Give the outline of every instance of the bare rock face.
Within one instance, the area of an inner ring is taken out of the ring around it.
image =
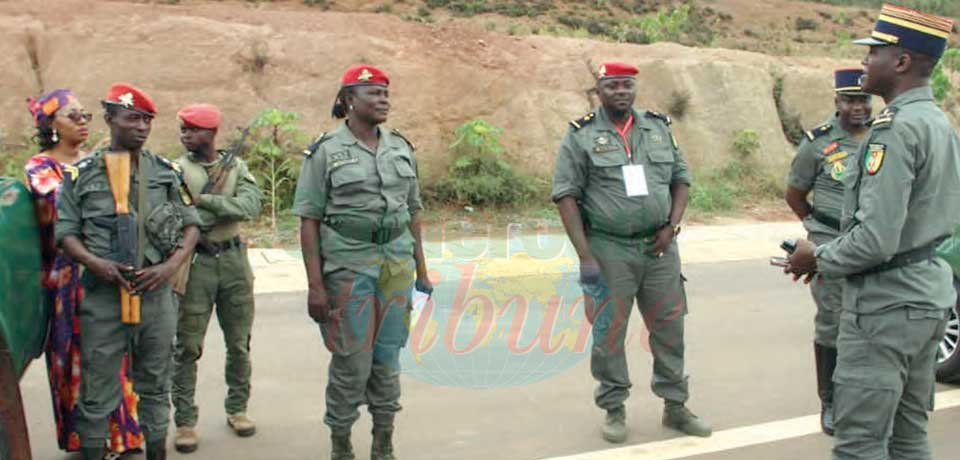
[[[792,147],[784,138],[773,94],[775,75],[783,75],[785,106],[799,113],[806,127],[817,124],[832,111],[832,69],[859,64],[828,60],[779,58],[734,50],[690,48],[668,43],[643,46],[567,38],[503,36],[465,27],[411,23],[389,15],[325,12],[288,8],[253,7],[240,4],[194,4],[183,6],[76,1],[36,2],[14,0],[0,3],[0,33],[13,39],[0,42],[0,58],[6,77],[0,80],[0,126],[6,134],[29,132],[30,118],[21,101],[28,96],[59,87],[74,88],[89,110],[99,114],[99,101],[113,81],[127,81],[143,88],[154,97],[160,110],[149,143],[153,149],[170,153],[178,152],[176,110],[187,103],[210,102],[223,108],[226,128],[244,125],[260,110],[272,106],[299,113],[303,130],[314,136],[337,125],[328,115],[344,68],[363,61],[383,68],[391,77],[392,112],[388,125],[402,130],[419,148],[421,170],[428,182],[443,174],[450,160],[448,149],[454,128],[468,120],[479,117],[504,128],[503,142],[511,162],[541,178],[551,177],[556,149],[569,121],[593,110],[598,100],[591,94],[596,66],[607,60],[627,61],[640,67],[637,107],[666,112],[676,94],[689,95],[687,112],[673,122],[676,135],[695,172],[721,166],[729,154],[733,135],[744,128],[757,131],[762,146],[757,165],[781,171],[792,156]],[[94,120],[94,130],[106,130],[101,121]],[[47,14],[51,8],[67,14]]]

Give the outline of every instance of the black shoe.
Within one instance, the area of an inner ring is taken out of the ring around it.
[[[331,434],[331,460],[355,460],[349,433],[344,434]]]
[[[148,460],[166,460],[167,456],[166,447],[166,440],[161,441],[153,442],[147,444],[147,447],[145,459]]]
[[[821,428],[824,433],[830,436],[834,436],[834,422],[833,401],[834,385],[832,379],[834,371],[836,367],[837,355],[837,349],[820,345],[815,343],[815,355],[817,378],[818,395],[821,401]]]
[[[98,448],[81,448],[81,458],[84,460],[103,460],[106,452],[106,449],[102,447]]]
[[[396,460],[393,450],[392,438],[393,430],[392,428],[374,428],[373,433],[373,439],[371,449],[371,460]]]

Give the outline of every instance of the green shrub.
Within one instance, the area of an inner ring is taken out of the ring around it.
[[[454,160],[446,176],[437,181],[427,192],[427,198],[438,202],[455,203],[462,205],[512,205],[523,204],[535,196],[539,191],[532,178],[516,172],[502,157],[504,149],[499,139],[502,133],[502,129],[479,119],[464,122],[455,132],[456,139],[449,147],[454,156]]]
[[[735,133],[732,145],[733,151],[738,154],[740,158],[744,159],[754,156],[759,152],[760,146],[759,134],[754,129],[745,129]]]
[[[671,94],[670,99],[667,105],[668,113],[675,118],[680,119],[684,117],[688,110],[691,97],[691,94],[687,91],[673,91]]]
[[[807,18],[797,17],[795,21],[795,30],[799,31],[812,30],[817,30],[819,27],[819,23],[814,19]]]
[[[299,118],[298,114],[271,107],[258,113],[250,127],[249,140],[250,147],[244,156],[246,163],[263,191],[266,198],[265,209],[269,209],[271,228],[276,236],[277,228],[277,216],[280,210],[292,206],[295,184],[299,172],[297,156],[307,142],[307,138],[300,130],[297,124]]]
[[[773,96],[775,104],[781,124],[782,130],[786,139],[794,145],[799,145],[804,136],[804,130],[800,119],[800,115],[787,109],[783,100],[783,90],[784,80],[782,75],[774,75]]]
[[[936,100],[942,103],[953,93],[955,89],[950,76],[960,71],[960,49],[951,49],[946,50],[943,56],[934,69],[930,79],[931,84]]]

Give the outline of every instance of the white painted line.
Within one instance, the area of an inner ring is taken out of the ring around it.
[[[570,456],[550,458],[546,460],[672,460],[736,449],[820,433],[819,414],[715,432],[710,438],[684,437],[632,446],[584,453]],[[936,395],[936,411],[960,407],[960,390],[942,391]]]

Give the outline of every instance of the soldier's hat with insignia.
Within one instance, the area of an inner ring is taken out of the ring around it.
[[[935,59],[939,59],[945,51],[949,36],[953,29],[953,19],[934,15],[907,8],[885,3],[882,8],[874,29],[870,37],[853,41],[854,44],[874,46],[897,46],[930,56]]]
[[[342,87],[365,85],[374,85],[389,86],[390,80],[386,73],[379,69],[370,65],[362,64],[350,67],[344,73],[341,80]]]
[[[621,62],[607,62],[600,66],[597,76],[599,81],[612,78],[634,78],[639,71],[639,69],[632,65]]]
[[[864,73],[862,69],[840,69],[835,71],[834,75],[835,79],[835,92],[838,94],[857,96],[868,95],[862,91],[861,78]]]
[[[105,108],[111,106],[120,107],[153,116],[158,112],[155,104],[151,98],[144,92],[138,88],[128,83],[119,82],[112,85],[109,89],[105,99],[100,102]]]

